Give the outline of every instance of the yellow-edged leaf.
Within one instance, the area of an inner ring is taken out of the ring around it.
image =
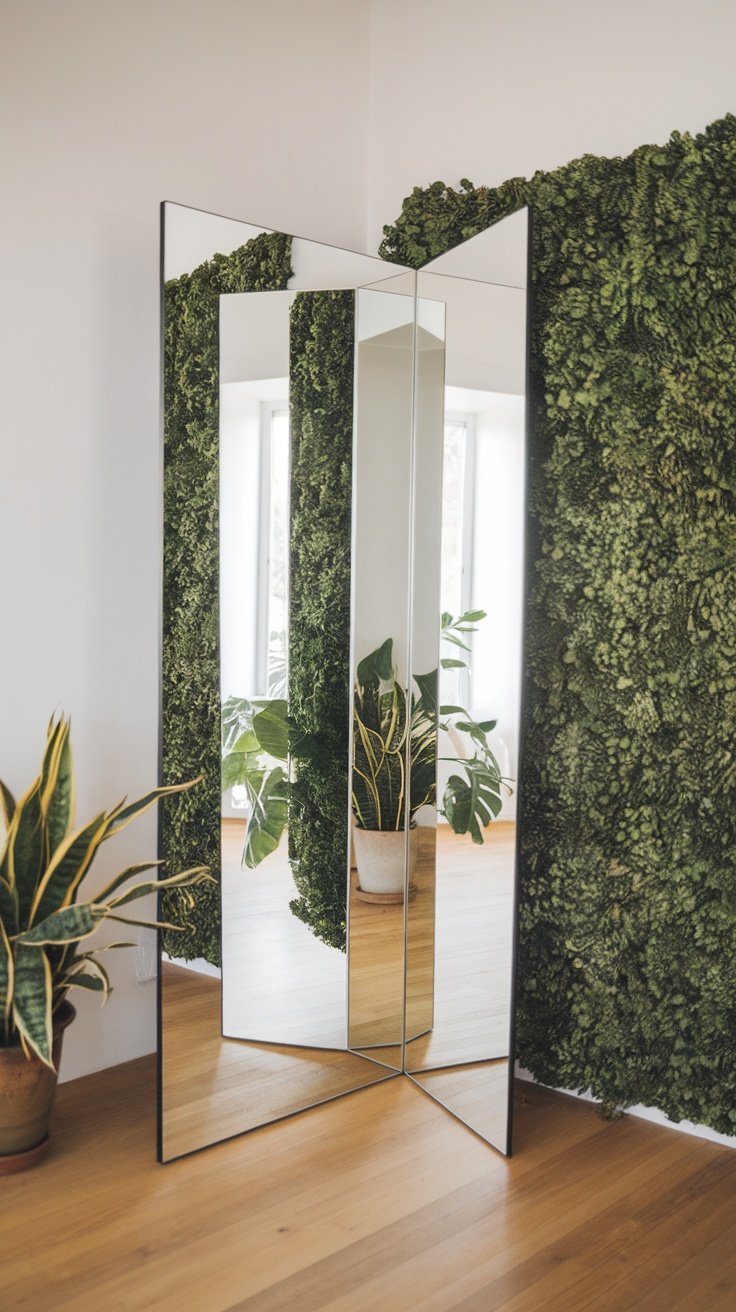
[[[28,917],[44,866],[44,835],[41,802],[41,781],[39,776],[18,803],[8,835],[7,859],[8,863],[6,878],[9,885],[14,891],[18,908],[18,920],[21,925],[28,923]]]
[[[45,812],[57,781],[62,744],[64,739],[68,734],[68,729],[61,717],[57,723],[51,725],[42,761],[40,780],[41,802],[42,808]]]
[[[0,920],[0,1016],[2,1020],[3,1030],[7,1032],[7,1028],[12,1009],[12,1004],[14,980],[14,966],[13,955],[9,941],[3,925]]]
[[[4,826],[7,831],[11,822],[16,808],[16,804],[13,795],[4,783],[0,779],[0,814],[2,814]]]
[[[70,986],[77,986],[105,992],[104,1002],[106,1003],[112,990],[112,985],[106,970],[92,954],[82,954],[75,962],[67,976],[67,981]],[[90,981],[90,971],[92,976],[96,976],[94,983]]]
[[[163,786],[155,789],[133,802],[126,805],[122,803],[111,815],[111,824],[108,832],[105,837],[111,837],[118,833],[137,816],[143,813],[162,798],[187,791],[203,780],[201,775],[194,779],[182,784]]]
[[[112,908],[117,908],[146,895],[165,889],[172,889],[192,886],[202,882],[215,882],[211,876],[209,867],[202,866],[189,869],[162,880],[144,882],[127,890],[118,897],[109,900],[108,905]]]
[[[32,924],[64,906],[70,905],[78,887],[88,870],[107,829],[109,818],[103,811],[86,825],[69,835],[56,850],[38,886],[27,923]]]
[[[47,1065],[53,1069],[52,1054],[52,975],[49,960],[44,950],[18,943],[15,950],[15,978],[13,1000],[13,1021],[26,1045]]]
[[[10,936],[18,931],[18,908],[14,890],[10,886],[4,878],[0,875],[0,922]]]
[[[95,900],[99,903],[106,901],[123,883],[147,870],[156,868],[166,864],[162,859],[151,862],[130,866],[122,871],[96,895]]]
[[[75,943],[92,934],[106,915],[106,909],[91,903],[77,904],[57,910],[17,936],[15,940],[16,944],[41,945]]]
[[[75,796],[74,775],[70,736],[70,722],[63,722],[48,787],[42,799],[46,821],[49,860],[72,829]]]

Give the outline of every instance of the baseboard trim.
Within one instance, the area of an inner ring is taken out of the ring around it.
[[[635,1116],[655,1124],[713,1142],[722,1146],[736,1149],[736,1135],[727,1135],[717,1132],[709,1127],[686,1120],[677,1122],[669,1119],[665,1113],[657,1108],[637,1104],[626,1108],[625,1114]],[[515,1068],[516,1078],[546,1087],[570,1097],[600,1105],[601,1100],[596,1098],[588,1091],[583,1092],[544,1085],[527,1070],[516,1063]]]

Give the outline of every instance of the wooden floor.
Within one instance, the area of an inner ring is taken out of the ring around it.
[[[154,1063],[145,1059],[61,1086],[52,1150],[44,1165],[0,1182],[0,1306],[4,1312],[236,1312],[495,1312],[732,1312],[736,1304],[736,1152],[631,1118],[605,1123],[592,1106],[524,1084],[517,1095],[515,1157],[509,1161],[498,1156],[406,1079],[395,1079],[167,1166],[155,1165]]]

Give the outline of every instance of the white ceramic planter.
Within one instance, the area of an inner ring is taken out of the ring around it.
[[[353,827],[353,837],[360,890],[367,893],[397,896],[403,894],[405,885],[405,831],[373,831]],[[417,832],[414,828],[409,835],[409,878],[415,872],[417,855]]]

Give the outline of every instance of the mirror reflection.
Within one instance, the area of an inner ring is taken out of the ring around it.
[[[161,974],[161,1154],[163,1161],[403,1072],[503,1151],[507,1151],[522,587],[524,430],[526,214],[512,217],[417,274],[377,260],[167,203],[163,274],[166,294],[165,433],[179,423],[185,448],[202,442],[200,422],[182,402],[186,380],[196,377],[217,432],[205,487],[186,487],[187,465],[167,436],[164,479],[179,481],[181,498],[210,496],[207,525],[216,525],[218,597],[208,594],[199,611],[217,630],[219,687],[211,692],[221,720],[220,778],[209,822],[220,832],[220,944],[198,931],[196,906],[184,953],[165,935]],[[203,586],[194,566],[168,578],[164,606],[164,717],[167,724],[167,645],[183,598]],[[217,368],[201,382],[214,333]],[[172,542],[180,529],[169,513],[164,536]],[[195,849],[201,830],[192,819],[187,836]],[[205,287],[211,318],[201,317]]]
[[[521,667],[524,525],[527,215],[517,215],[430,264],[418,274],[418,306],[442,304],[447,325],[442,430],[433,421],[437,408],[417,406],[415,480],[414,663],[433,649],[439,678],[436,720],[438,733],[436,807],[430,822],[435,826],[436,854],[421,894],[407,905],[407,999],[432,980],[432,1028],[407,1038],[405,1068],[420,1085],[494,1145],[510,1151],[509,1106]]]

